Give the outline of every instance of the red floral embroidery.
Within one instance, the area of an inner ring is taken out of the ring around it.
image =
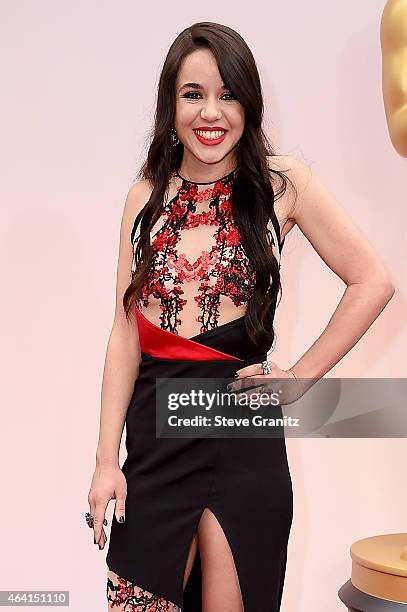
[[[179,606],[163,598],[132,584],[123,578],[117,576],[117,585],[108,577],[107,581],[106,594],[109,609],[115,610],[119,609],[126,612],[181,612]]]
[[[201,323],[200,332],[217,327],[221,295],[228,296],[237,307],[248,302],[253,293],[256,282],[256,273],[243,248],[240,234],[233,220],[233,205],[231,197],[234,176],[231,174],[203,189],[201,185],[181,179],[183,183],[177,187],[177,195],[163,206],[162,215],[166,217],[161,227],[152,238],[153,259],[149,273],[148,281],[142,290],[142,294],[138,304],[140,308],[148,306],[150,294],[160,303],[160,324],[162,328],[177,334],[177,328],[181,323],[180,315],[187,302],[184,298],[183,284],[192,281],[200,281],[198,293],[194,298],[202,313],[195,319]],[[209,251],[203,249],[196,261],[190,262],[184,253],[179,250],[180,231],[197,227],[202,225],[215,226],[214,237],[216,241]],[[197,202],[209,202],[204,212],[197,212]]]

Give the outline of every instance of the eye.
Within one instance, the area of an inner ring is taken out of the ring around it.
[[[200,95],[198,91],[197,93],[196,91],[194,92],[188,92],[181,96],[181,97],[191,99],[197,99],[192,97],[195,94],[199,96]]]
[[[194,100],[199,99],[192,96],[196,95],[201,96],[201,95],[199,92],[195,91],[191,91],[182,95],[181,97]],[[232,93],[228,92],[225,92],[222,97],[225,96],[230,96],[232,97],[227,99],[231,100],[229,99],[235,99],[235,98]]]

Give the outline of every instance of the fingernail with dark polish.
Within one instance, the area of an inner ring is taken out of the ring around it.
[[[119,521],[120,523],[124,523],[125,522],[125,518],[123,515],[119,517]]]
[[[94,544],[96,544],[96,540],[94,536]]]
[[[239,377],[239,373],[235,372],[237,373],[234,373],[234,378],[238,378]]]

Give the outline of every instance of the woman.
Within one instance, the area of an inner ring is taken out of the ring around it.
[[[273,612],[280,609],[286,565],[287,546],[292,519],[292,491],[284,435],[270,438],[228,437],[156,437],[156,378],[232,378],[234,391],[251,377],[319,380],[353,347],[377,317],[395,292],[390,277],[375,252],[313,172],[294,157],[275,155],[262,130],[263,103],[259,77],[253,56],[241,36],[228,27],[208,22],[195,24],[180,34],[169,50],[160,78],[154,135],[140,179],[129,191],[123,213],[118,267],[116,312],[107,351],[102,390],[102,408],[96,467],[88,498],[90,509],[86,519],[101,550],[107,541],[105,512],[110,499],[116,500],[107,559],[107,609],[225,612]],[[346,291],[324,332],[292,367],[284,370],[266,357],[274,342],[273,322],[280,286],[280,255],[285,236],[297,224],[329,267],[347,284]],[[127,457],[121,469],[117,456],[125,421]]]

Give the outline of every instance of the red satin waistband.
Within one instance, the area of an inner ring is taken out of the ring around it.
[[[239,358],[234,356],[201,344],[195,341],[173,333],[163,329],[150,321],[143,315],[138,307],[134,304],[137,322],[139,337],[141,351],[155,357],[160,357],[168,359],[185,360],[230,360],[243,361]]]

